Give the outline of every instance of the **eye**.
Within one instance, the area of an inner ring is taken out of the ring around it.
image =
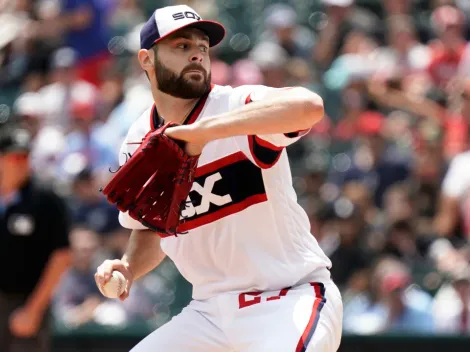
[[[205,53],[208,51],[208,47],[204,45],[203,45],[201,46],[200,47],[201,51]]]
[[[177,45],[177,48],[184,49],[185,49],[189,46],[188,45],[184,43],[181,43]]]

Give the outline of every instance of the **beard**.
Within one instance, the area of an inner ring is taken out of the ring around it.
[[[200,64],[192,63],[185,67],[179,75],[165,66],[157,59],[155,62],[155,74],[159,90],[174,97],[184,99],[195,99],[201,97],[210,91],[211,79],[211,73],[206,71]],[[187,73],[192,70],[196,70],[200,71],[202,75],[197,74]]]

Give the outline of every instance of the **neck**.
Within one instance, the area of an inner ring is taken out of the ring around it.
[[[170,122],[174,122],[180,124],[182,124],[195,105],[199,99],[186,99],[176,98],[172,96],[157,90],[153,90],[153,96],[159,115],[164,119],[165,123]]]

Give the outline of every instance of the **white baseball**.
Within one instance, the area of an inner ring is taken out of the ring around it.
[[[113,271],[111,279],[105,284],[100,286],[99,288],[101,292],[105,297],[114,299],[119,297],[124,291],[126,287],[126,280],[122,273],[118,271]]]

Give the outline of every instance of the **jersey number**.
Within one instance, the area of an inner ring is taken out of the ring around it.
[[[240,309],[257,304],[261,303],[263,299],[259,296],[263,293],[261,292],[247,292],[245,293],[241,293],[239,296],[239,309]],[[288,287],[283,289],[279,291],[279,294],[275,296],[268,297],[264,300],[268,301],[271,301],[280,299],[282,297],[286,296],[291,287]]]

